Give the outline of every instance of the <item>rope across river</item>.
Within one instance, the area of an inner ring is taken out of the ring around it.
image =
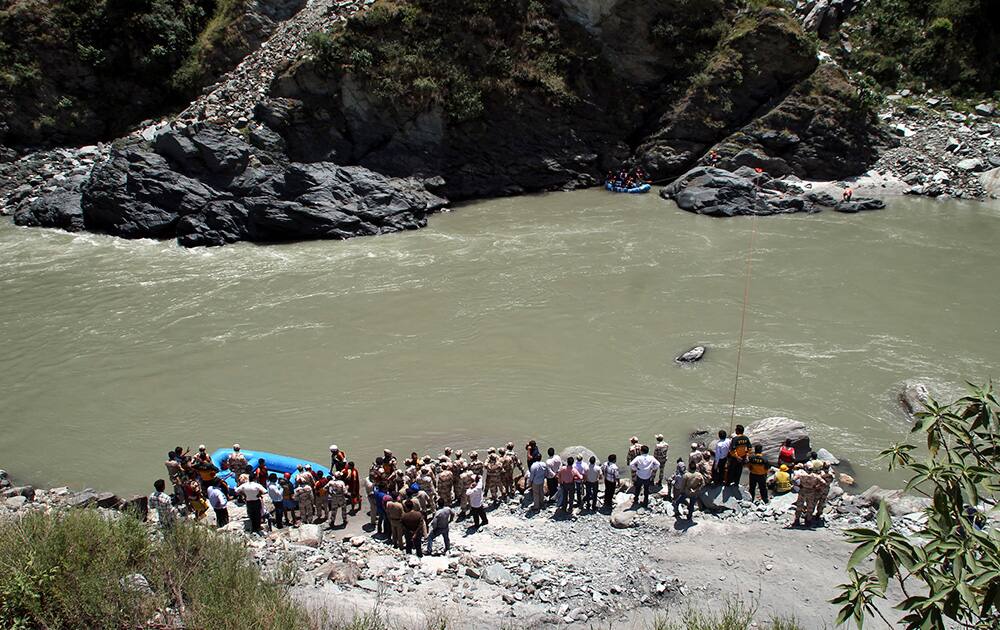
[[[741,365],[742,351],[744,343],[746,313],[748,305],[752,273],[752,260],[753,250],[756,233],[756,215],[751,215],[751,231],[749,245],[746,258],[744,291],[741,315],[737,357],[731,409],[730,433],[732,433],[735,422],[735,413]]]

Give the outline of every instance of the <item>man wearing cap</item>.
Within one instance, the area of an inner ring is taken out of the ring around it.
[[[811,524],[813,512],[817,503],[819,486],[824,482],[819,474],[822,469],[822,461],[813,461],[808,469],[799,476],[799,491],[795,506],[795,515],[791,526],[795,527],[802,523],[807,526]]]
[[[654,459],[659,463],[659,471],[657,483],[662,486],[666,468],[669,446],[662,434],[657,434],[655,437],[656,442],[654,447],[653,454]]]
[[[451,467],[453,475],[453,494],[455,499],[461,504],[465,504],[465,482],[462,477],[467,468],[467,463],[463,456],[463,451],[460,449],[455,451],[455,458],[451,463]]]
[[[346,465],[346,454],[342,451],[340,451],[337,445],[333,444],[329,448],[331,455],[331,471],[338,473],[344,469]]]
[[[510,465],[509,469],[510,473],[505,479],[507,487],[507,494],[510,496],[516,496],[517,492],[517,480],[525,475],[525,470],[524,466],[514,450],[514,442],[507,442],[505,457],[509,461]],[[514,468],[518,469],[519,474],[516,478],[513,473]]]
[[[451,464],[447,456],[442,455],[440,459],[440,471],[438,474],[438,498],[444,501],[445,505],[449,506],[453,503],[454,487],[454,476]]]
[[[327,485],[327,491],[330,508],[329,526],[334,528],[338,510],[342,513],[343,525],[346,527],[348,519],[348,488],[346,483],[339,477],[332,477]]]
[[[233,445],[233,452],[227,457],[226,464],[226,468],[238,479],[241,474],[249,474],[251,471],[249,464],[245,457],[241,452],[239,443]]]
[[[815,490],[815,506],[813,516],[814,522],[822,518],[826,503],[834,477],[831,467],[829,462],[819,460],[821,464],[818,474],[820,480]]]
[[[642,447],[637,436],[632,436],[629,441],[630,443],[627,455],[627,461],[631,464],[642,452]],[[633,486],[635,486],[636,480],[635,470],[630,468],[630,474]]]

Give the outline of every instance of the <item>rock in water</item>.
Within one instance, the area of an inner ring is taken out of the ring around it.
[[[754,445],[762,444],[764,457],[771,462],[777,462],[780,448],[783,444],[785,439],[791,439],[793,448],[795,449],[796,461],[805,461],[810,451],[809,435],[805,424],[799,421],[783,417],[770,417],[749,424],[746,428],[746,434]]]
[[[40,196],[29,203],[26,208],[17,212],[14,216],[14,223],[21,226],[57,228],[72,232],[77,232],[84,229],[84,221],[81,206],[81,196],[79,192],[65,191],[60,191]]]
[[[869,198],[857,198],[850,201],[843,201],[839,202],[834,205],[834,210],[838,212],[847,213],[856,213],[862,211],[884,209],[886,204],[881,200]]]
[[[698,345],[692,348],[675,358],[675,361],[682,363],[691,363],[699,361],[703,358],[707,347]]]
[[[904,411],[911,416],[925,409],[924,404],[930,400],[930,391],[927,385],[921,382],[909,382],[904,384],[903,388],[899,395],[899,399]]]

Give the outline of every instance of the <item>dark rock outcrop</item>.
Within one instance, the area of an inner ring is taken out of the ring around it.
[[[413,229],[426,224],[426,215],[443,207],[446,201],[427,191],[421,181],[387,177],[360,167],[342,167],[328,162],[263,166],[249,144],[212,126],[163,133],[153,144],[153,149],[127,148],[113,151],[109,159],[96,167],[83,188],[82,205],[85,228],[128,238],[175,238],[184,246],[218,245],[245,240],[268,242],[307,239],[340,239]]]
[[[84,230],[84,223],[81,205],[81,193],[62,190],[38,197],[28,203],[26,208],[15,213],[14,222],[19,226],[57,228],[72,232]]]
[[[717,217],[729,217],[741,215],[767,215],[803,212],[818,212],[824,207],[831,207],[840,212],[852,212],[885,208],[884,202],[878,199],[858,198],[851,201],[838,202],[828,193],[806,192],[796,178],[777,179],[766,173],[744,166],[733,172],[724,169],[700,166],[692,169],[661,190],[661,198],[674,200],[681,209],[694,213]]]
[[[817,66],[815,47],[805,36],[793,18],[775,9],[764,9],[758,15],[745,17],[734,26],[732,32],[678,103],[660,119],[655,132],[636,150],[636,157],[654,178],[668,177],[682,172],[689,167],[712,146],[751,121],[761,110],[777,102],[800,81],[810,76]]]

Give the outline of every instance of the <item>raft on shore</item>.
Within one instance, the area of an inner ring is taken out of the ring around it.
[[[299,466],[311,466],[314,473],[323,477],[327,474],[328,468],[316,462],[290,456],[261,451],[243,449],[239,450],[245,457],[251,468],[256,468],[259,459],[263,458],[269,472],[274,472],[280,476],[286,473],[295,474]],[[238,484],[236,476],[228,471],[223,469],[223,465],[232,453],[233,449],[220,448],[213,452],[210,457],[213,462],[220,470],[218,477],[223,480],[231,487],[235,488]]]

